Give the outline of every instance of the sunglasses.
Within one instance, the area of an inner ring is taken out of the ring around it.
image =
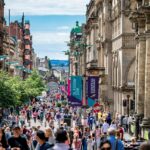
[[[103,148],[100,149],[103,150],[111,150],[111,147],[106,147],[108,148],[103,147]]]

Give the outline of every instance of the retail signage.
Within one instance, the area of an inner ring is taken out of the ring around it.
[[[94,105],[97,101],[98,100],[99,86],[99,77],[95,76],[92,76],[88,77],[88,95],[87,93],[88,101],[88,105],[90,106],[94,106]]]
[[[71,94],[71,81],[72,80],[68,79],[68,96],[72,95]]]
[[[82,105],[82,101],[79,100],[72,96],[68,96],[68,102],[70,106],[75,107],[81,107]]]
[[[82,81],[82,77],[80,76],[71,76],[71,96],[72,96],[80,101],[82,101],[82,87],[83,89],[82,84],[83,84]]]

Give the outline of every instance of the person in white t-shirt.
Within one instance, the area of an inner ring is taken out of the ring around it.
[[[117,123],[116,125],[115,121],[112,121],[111,126],[110,124],[110,128],[118,129],[117,128]]]
[[[109,125],[106,121],[105,119],[105,122],[103,124],[101,129],[103,134],[106,134],[109,128]]]

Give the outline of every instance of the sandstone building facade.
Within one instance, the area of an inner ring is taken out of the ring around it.
[[[86,25],[86,43],[91,46],[86,48],[86,61],[87,75],[89,76],[94,73],[94,75],[99,76],[100,80],[99,85],[99,98],[100,102],[104,104],[105,110],[110,110],[115,113],[117,112],[123,115],[130,114],[128,113],[134,112],[135,94],[134,90],[135,88],[135,65],[136,55],[135,51],[136,45],[134,38],[134,31],[132,27],[132,24],[129,19],[129,16],[132,5],[131,1],[126,0],[119,1],[121,0],[91,0],[87,7],[87,11],[86,16],[87,20]]]
[[[143,118],[142,120],[142,124],[143,130],[142,135],[144,138],[146,134],[149,130],[150,124],[150,104],[149,106],[150,100],[150,1],[148,0],[135,0],[133,1],[134,5],[134,8],[132,12],[131,13],[130,18],[133,24],[134,29],[135,29],[136,49],[136,74],[135,78],[136,86],[135,90],[136,102],[136,108],[135,110],[137,114],[137,117]]]

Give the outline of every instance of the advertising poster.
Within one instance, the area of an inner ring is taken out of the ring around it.
[[[82,78],[81,76],[71,76],[71,79],[70,84],[71,82],[70,87],[71,89],[70,92],[72,94],[68,95],[69,106],[70,105],[73,107],[81,107],[82,105],[82,87],[83,89],[82,85],[83,87]]]
[[[68,96],[72,95],[71,94],[71,81],[72,80],[68,79]]]
[[[72,96],[68,96],[68,101],[70,106],[75,107],[81,107],[82,105],[82,101],[80,101],[74,97]]]
[[[71,79],[71,96],[72,96],[80,101],[82,101],[82,77],[80,76],[72,76]]]
[[[90,76],[89,78],[88,76],[88,95],[87,93],[88,101],[88,106],[93,107],[91,106],[95,106],[94,105],[98,99],[99,84],[99,77],[94,76]]]

